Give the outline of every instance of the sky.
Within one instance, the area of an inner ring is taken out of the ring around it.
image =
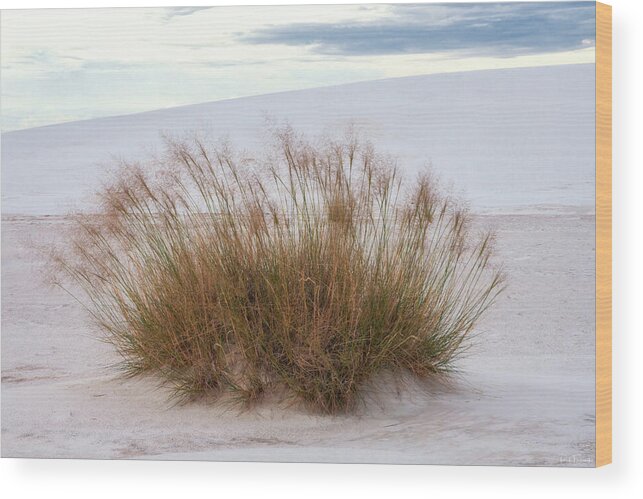
[[[455,71],[594,62],[595,29],[594,2],[554,2],[550,3],[506,3],[317,5],[258,7],[193,7],[153,8],[4,10],[0,14],[0,59],[1,126],[2,132],[76,120],[132,113],[217,100],[376,79]]]

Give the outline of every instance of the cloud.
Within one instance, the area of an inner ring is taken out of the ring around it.
[[[557,2],[553,3],[515,3],[403,5],[391,6],[391,14],[388,18],[365,22],[359,20],[341,23],[298,23],[270,26],[244,35],[240,38],[245,43],[305,46],[317,53],[341,55],[387,55],[421,53],[454,52],[501,57],[572,50],[585,47],[595,39],[595,2]]]
[[[166,10],[166,16],[169,20],[174,17],[180,17],[189,16],[197,12],[204,10],[208,10],[213,7],[168,7]]]

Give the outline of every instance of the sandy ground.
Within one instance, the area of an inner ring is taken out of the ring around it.
[[[2,221],[2,457],[131,458],[503,465],[593,466],[594,462],[594,217],[577,211],[552,214],[497,215],[481,217],[479,222],[498,228],[498,252],[509,275],[509,288],[478,328],[476,344],[458,364],[462,374],[451,388],[410,386],[398,393],[394,387],[384,388],[355,415],[333,417],[313,415],[301,409],[267,405],[244,413],[226,406],[201,403],[173,407],[165,390],[158,388],[154,380],[122,380],[108,366],[116,360],[110,346],[98,341],[82,308],[67,294],[42,284],[47,261],[29,249],[33,243],[52,244],[64,237],[64,217],[5,217]]]

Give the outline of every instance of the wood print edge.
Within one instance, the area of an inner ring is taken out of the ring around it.
[[[611,226],[612,212],[611,190],[612,186],[612,12],[611,6],[596,2],[596,9],[596,388],[596,467],[611,463],[612,459],[612,314],[612,276],[611,272],[612,258]]]

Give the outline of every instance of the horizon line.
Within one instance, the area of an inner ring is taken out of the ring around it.
[[[352,82],[301,88],[297,89],[246,95],[179,105],[119,114],[98,116],[76,120],[63,121],[30,127],[7,130],[0,130],[0,136],[39,129],[106,119],[113,119],[136,116],[144,114],[167,111],[196,106],[267,96],[301,92],[322,89],[327,89],[362,84],[372,82],[378,82],[436,76],[451,74],[498,71],[505,71],[524,70],[551,67],[568,66],[595,65],[595,62],[562,62],[558,63],[523,66],[516,66],[495,68],[446,70],[438,72],[404,76],[398,76],[365,80],[360,80]]]

